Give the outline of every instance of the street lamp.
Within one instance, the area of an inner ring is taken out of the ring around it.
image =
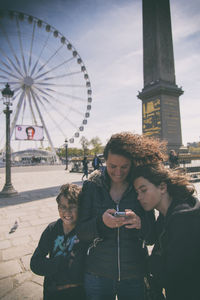
[[[12,112],[12,110],[10,110],[10,106],[12,105],[12,101],[11,101],[14,94],[14,91],[11,91],[9,84],[7,83],[5,88],[2,91],[3,100],[3,104],[6,105],[6,110],[5,108],[4,112],[6,116],[6,170],[6,181],[4,186],[0,194],[0,197],[11,196],[13,196],[17,194],[17,192],[12,185],[11,180],[11,159],[10,140],[10,115]]]
[[[68,170],[68,141],[69,140],[65,139],[65,154],[66,162],[66,166],[65,170]]]

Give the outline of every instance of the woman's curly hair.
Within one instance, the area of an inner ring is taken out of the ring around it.
[[[62,196],[67,199],[69,204],[74,204],[78,205],[79,201],[80,194],[82,189],[81,187],[75,184],[69,183],[66,184],[61,186],[60,191],[57,197],[56,198],[57,203],[59,204]]]
[[[130,132],[120,132],[122,133],[113,134],[110,139],[106,145],[104,149],[104,157],[107,161],[109,151],[110,153],[124,156],[132,161],[134,166],[151,164],[154,163],[163,162],[167,160],[166,147],[166,142],[162,141],[162,142],[157,139],[144,136],[145,135],[134,134]]]

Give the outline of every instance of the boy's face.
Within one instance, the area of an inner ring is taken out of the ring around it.
[[[63,224],[67,227],[74,227],[76,223],[77,219],[78,212],[77,207],[77,206],[75,203],[71,204],[68,203],[68,199],[62,196],[58,205],[58,209],[61,220],[62,218]]]

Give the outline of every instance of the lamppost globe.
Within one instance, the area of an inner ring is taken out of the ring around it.
[[[12,110],[10,110],[10,106],[12,105],[12,100],[14,93],[15,92],[11,90],[9,84],[7,83],[5,88],[2,90],[3,102],[3,103],[6,107],[4,111],[6,118],[6,166],[5,170],[6,180],[5,184],[1,192],[0,193],[0,197],[6,197],[13,196],[17,194],[17,192],[14,188],[11,182],[11,160],[10,141],[10,115],[12,112]]]
[[[5,88],[2,90],[3,102],[4,104],[9,106],[13,104],[12,103],[11,101],[14,94],[14,91],[11,90],[9,84],[7,83]]]

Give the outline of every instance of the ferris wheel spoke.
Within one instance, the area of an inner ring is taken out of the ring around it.
[[[13,99],[13,101],[17,98],[18,98],[20,92],[19,89],[15,89],[15,93],[12,99]],[[10,82],[9,81],[9,83],[10,83]]]
[[[66,106],[67,104],[67,102],[65,101],[60,100],[56,95],[56,97],[52,95],[54,94],[46,93],[45,91],[38,88],[36,89],[38,90],[43,94],[44,94],[49,97],[54,101],[56,102],[54,103],[59,103]],[[48,101],[49,104],[49,100],[47,100],[47,98],[43,96],[41,97],[44,97],[45,100]],[[81,99],[84,100],[85,102],[85,99]]]
[[[4,27],[2,23],[0,21],[0,27],[3,34],[5,38],[12,53],[19,67],[20,69],[21,67],[20,62],[18,58],[15,53],[14,49],[10,40]]]
[[[62,133],[63,137],[66,137],[66,133],[65,133],[60,125],[55,119],[49,112],[48,109],[45,109],[45,111],[49,117],[53,122],[56,126],[56,128],[58,128],[61,133]]]
[[[18,88],[14,88],[14,93],[15,93],[13,97],[13,101],[14,100],[19,96],[21,87],[16,87]],[[10,85],[10,82],[9,83]]]
[[[32,61],[32,55],[33,47],[33,43],[35,35],[35,30],[36,22],[34,22],[32,33],[31,41],[30,50],[29,60],[28,67],[28,72],[30,70]]]
[[[39,55],[37,61],[36,61],[34,66],[32,70],[30,75],[33,76],[34,73],[38,64],[43,53],[45,49],[45,48],[47,45],[50,35],[50,33],[49,33],[46,39]]]
[[[48,65],[48,64],[52,59],[52,58],[56,56],[59,51],[63,48],[63,45],[61,45],[49,58],[38,70],[36,74],[36,76],[39,72],[40,74],[40,72],[44,67]]]
[[[4,73],[9,75],[10,76],[18,79],[18,77],[14,75],[14,74],[7,71],[1,68],[0,67],[0,71],[2,71]]]
[[[56,102],[54,103],[59,103],[64,106],[70,108],[70,110],[74,111],[75,112],[83,117],[84,117],[84,114],[82,113],[78,110],[74,108],[69,104],[65,101],[66,102],[64,102],[58,98],[52,97],[52,99]],[[49,103],[48,99],[47,99],[44,97],[42,97],[45,101]],[[51,105],[53,105],[52,102]]]
[[[37,121],[34,111],[32,104],[30,91],[29,90],[28,97],[28,101],[30,109],[34,122],[35,125],[37,125]]]
[[[84,114],[80,111],[79,110],[72,107],[71,106],[71,110],[81,116],[84,117]]]
[[[11,125],[10,136],[11,139],[15,126],[18,119],[19,114],[21,109],[25,94],[25,90],[24,89],[20,96],[18,103],[16,107],[16,111],[15,111],[13,120]]]
[[[4,82],[0,82],[0,84],[6,84],[7,80],[8,82],[8,77],[1,75],[0,76],[1,79],[6,79]]]
[[[52,99],[50,100],[57,102],[55,103],[59,103],[66,106],[67,104],[65,100],[65,102],[61,101],[58,97],[56,97],[49,93],[47,93],[43,90],[37,88],[37,91],[38,89],[41,93],[42,94],[46,95],[48,97]],[[50,101],[44,96],[41,97],[48,103],[50,103]]]
[[[3,150],[5,151],[5,145],[3,145],[3,144],[5,137],[5,132],[2,136],[1,140],[0,141],[0,146],[1,144],[3,148],[4,146]]]
[[[0,84],[4,85],[8,83],[10,84],[8,85],[14,85],[19,84],[19,82],[11,81],[10,81],[8,77],[4,77],[4,79],[7,79],[2,82],[0,82]],[[17,88],[14,88],[14,92],[15,92],[21,88],[21,87]],[[3,78],[3,76],[0,76],[0,78]],[[14,97],[13,95],[13,99],[14,101]]]
[[[69,84],[63,84],[49,83],[37,82],[36,85],[47,86],[53,86],[64,87],[68,87],[81,88],[85,88],[85,85],[81,85]]]
[[[63,109],[62,112],[55,106],[51,103],[48,104],[53,108],[53,110],[57,112],[59,115],[63,117],[63,119],[67,120],[73,127],[77,129],[77,125],[68,118],[63,112]],[[40,98],[35,94],[35,95],[39,102],[41,102]]]
[[[26,107],[26,101],[23,101],[23,107],[22,111],[21,124],[23,124],[24,118]],[[25,100],[26,100],[26,99],[25,98]]]
[[[83,98],[79,97],[64,93],[58,91],[48,88],[44,89],[49,92],[51,92],[64,97],[75,100],[83,102],[85,102],[85,98]]]
[[[16,21],[17,27],[18,31],[17,29],[19,43],[20,47],[20,49],[23,65],[24,71],[27,76],[27,70],[25,61],[23,47],[22,43],[21,32],[18,18],[16,16]]]
[[[1,60],[0,59],[1,64],[3,64],[8,70],[13,71],[11,67],[7,64]]]
[[[65,137],[66,135],[60,126],[60,125],[50,113],[49,111],[45,106],[43,102],[38,98],[38,100],[42,106],[46,113],[53,122],[63,135]],[[50,104],[51,108],[52,106],[46,98],[48,104]]]
[[[65,107],[69,107],[69,106],[66,101],[64,102],[57,97],[55,97],[51,95],[51,98],[54,102],[55,100],[55,103],[59,104],[57,103],[64,105]],[[46,97],[42,96],[43,99],[48,103],[53,103],[49,101]]]
[[[57,69],[61,67],[65,64],[69,62],[75,58],[73,57],[71,57],[71,58],[67,60],[52,68],[44,73],[41,74],[34,78],[34,80],[38,80],[36,79],[40,78],[45,75],[51,72],[56,70]]]
[[[36,98],[38,98],[36,94],[34,93],[32,89],[30,89],[31,94],[33,99],[34,104],[38,113],[40,119],[46,134],[48,140],[50,145],[53,152],[55,153],[55,150],[51,139],[45,123],[41,113],[38,105],[37,102]]]
[[[13,68],[13,69],[11,67],[11,71],[14,71],[12,70],[14,69],[17,73],[18,74],[23,77],[23,75],[20,70],[12,60],[6,55],[4,51],[0,48],[0,51],[2,54],[12,66]]]
[[[43,94],[51,98],[53,96],[51,94],[44,91],[44,89],[41,89],[37,87],[34,87],[34,90],[38,91]]]
[[[66,74],[56,76],[48,77],[47,77],[42,80],[50,80],[54,79],[63,78],[75,75],[82,73],[81,71],[75,71],[77,72],[73,72]]]

